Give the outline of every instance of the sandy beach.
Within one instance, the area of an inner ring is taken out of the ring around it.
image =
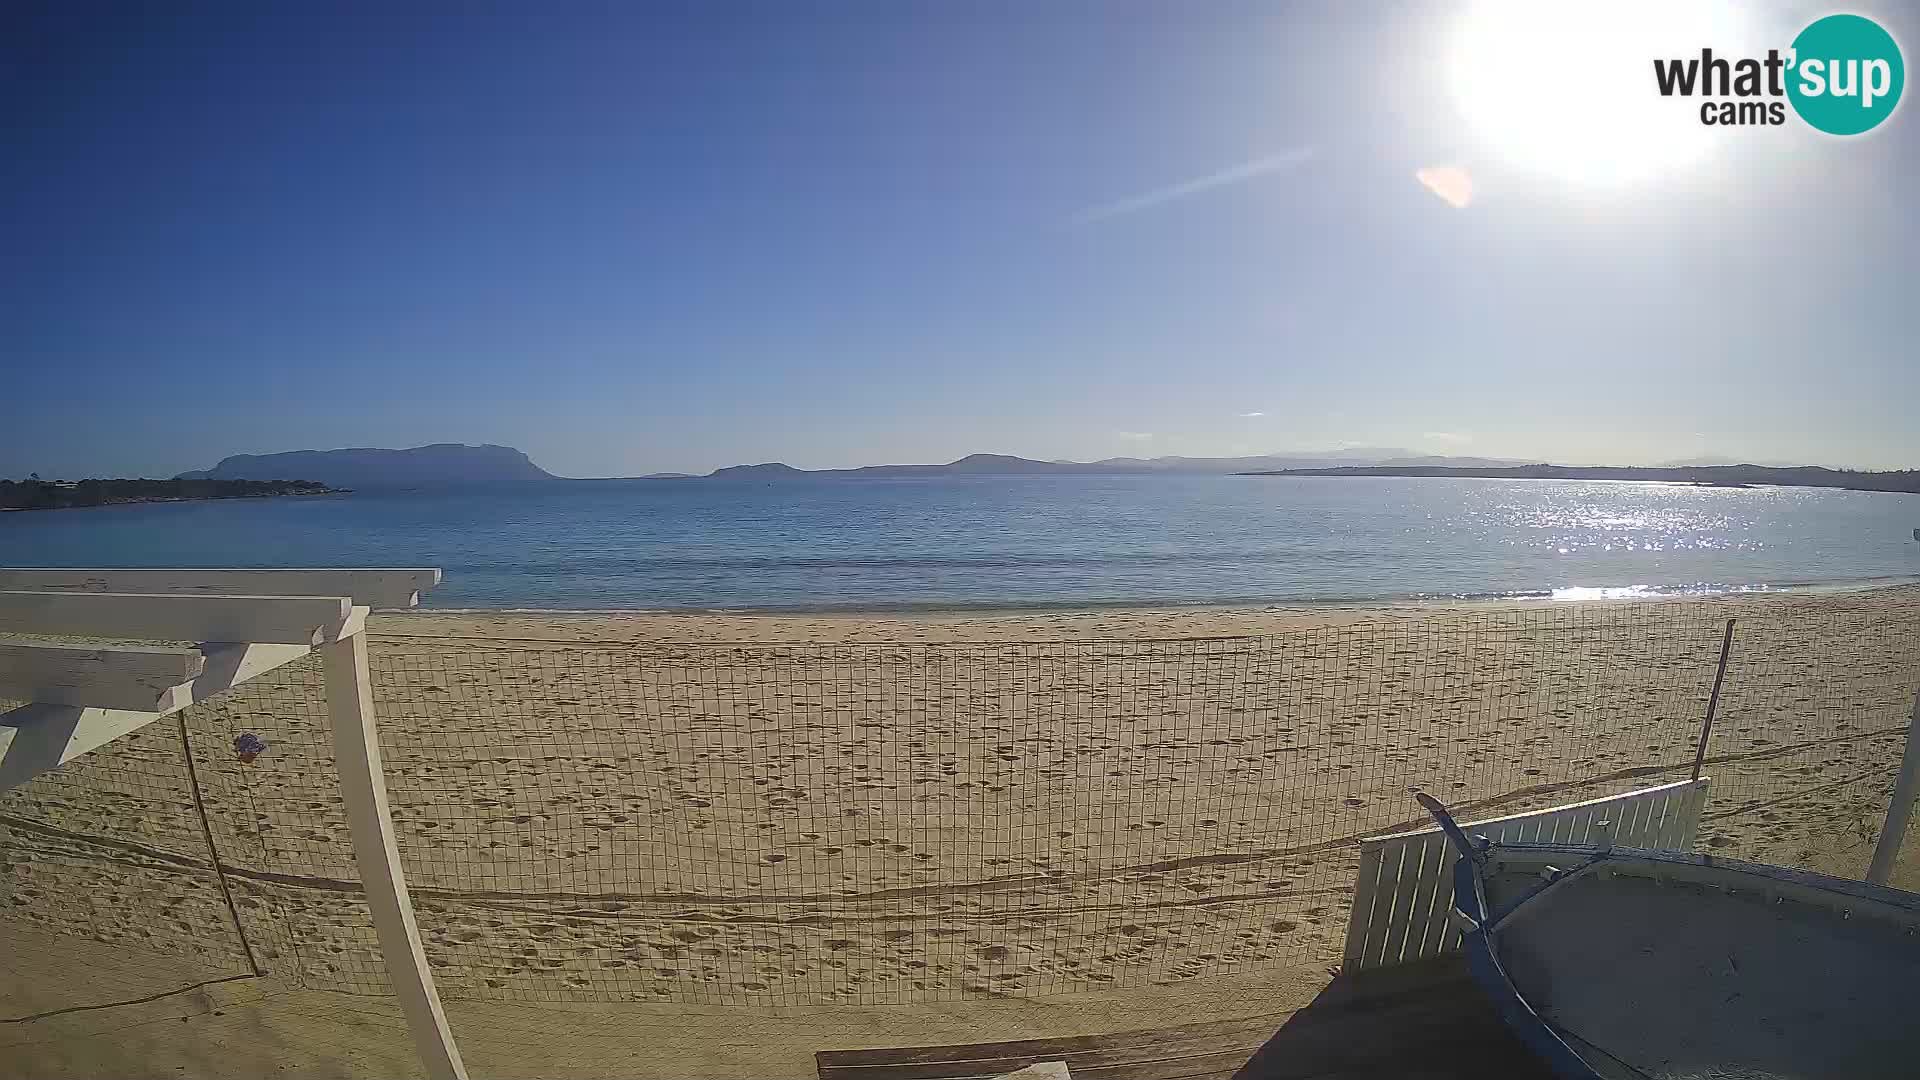
[[[377,616],[371,644],[393,811],[430,956],[449,999],[735,1005],[894,1004],[1114,991],[1337,963],[1358,838],[1418,822],[1414,787],[1483,817],[1591,798],[1686,776],[1728,617],[1739,621],[1707,765],[1715,784],[1699,843],[1726,854],[1858,874],[1884,806],[1920,667],[1920,588],[1632,604],[805,616],[418,612]],[[9,900],[20,926],[185,956],[221,972],[256,964],[309,989],[371,992],[383,985],[338,801],[316,671],[304,663],[185,714],[196,776],[187,776],[178,726],[161,723],[0,798]],[[233,931],[188,786],[196,777],[246,942]],[[244,765],[230,745],[240,732],[263,736],[270,750]]]
[[[1766,625],[1783,625],[1808,616],[1920,617],[1920,583],[1902,583],[1872,588],[1829,588],[1717,594],[1646,601],[1559,602],[1542,600],[1412,601],[1388,604],[1308,604],[1249,607],[1192,605],[1168,607],[789,613],[681,611],[439,611],[377,612],[370,627],[380,637],[542,640],[564,642],[753,642],[776,643],[859,642],[1006,642],[1032,639],[1065,641],[1163,639],[1268,635],[1334,626],[1401,624],[1458,627],[1490,615],[1559,622],[1624,617],[1621,612],[1662,612],[1673,618],[1750,617]]]

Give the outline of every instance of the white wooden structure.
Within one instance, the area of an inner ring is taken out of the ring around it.
[[[1363,839],[1342,969],[1348,973],[1401,964],[1458,950],[1460,937],[1448,917],[1452,907],[1452,872],[1458,853],[1438,827]],[[1705,777],[1628,792],[1606,798],[1460,825],[1465,832],[1503,842],[1598,843],[1604,831],[1617,846],[1691,851],[1710,780]]]
[[[421,944],[389,817],[363,631],[370,607],[410,607],[441,579],[438,569],[311,570],[236,570],[0,569],[0,636],[0,662],[0,701],[25,702],[0,715],[0,791],[14,786],[187,706],[316,651],[321,653],[336,757],[358,866],[390,977],[427,1074],[433,1080],[464,1080],[465,1070],[452,1039]],[[110,644],[51,639],[74,637],[109,639]]]
[[[1886,817],[1872,857],[1866,880],[1875,884],[1887,885],[1899,855],[1910,821],[1915,799],[1920,796],[1920,691],[1916,691],[1902,761]],[[1916,539],[1920,539],[1920,530],[1916,530]]]

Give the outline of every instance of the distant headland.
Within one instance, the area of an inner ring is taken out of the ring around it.
[[[1456,477],[1475,478],[1663,482],[1722,487],[1785,486],[1841,488],[1855,490],[1920,493],[1920,470],[1880,471],[1837,470],[1814,466],[1777,467],[1746,464],[1715,466],[1643,467],[1565,466],[1535,464],[1505,467],[1409,466],[1371,466],[1251,471],[1240,475],[1258,476],[1381,477]]]
[[[236,455],[225,458],[210,470],[182,473],[175,479],[262,480],[300,479],[355,489],[424,489],[495,488],[552,482],[561,479],[537,467],[523,452],[511,447],[488,444],[473,446],[445,443],[402,449],[353,448],[322,451],[306,450],[260,455]]]
[[[76,481],[46,481],[31,479],[22,481],[0,480],[0,511],[78,508],[121,504],[308,495],[343,494],[344,490],[306,480],[117,479],[87,479]]]
[[[812,478],[909,477],[949,475],[990,475],[1083,474],[1116,475],[1171,473],[1226,474],[1249,470],[1384,464],[1504,465],[1520,462],[1504,459],[1417,456],[1403,449],[1376,448],[1215,458],[1193,457],[1111,458],[1090,462],[1044,461],[1003,454],[975,453],[945,464],[884,464],[852,468],[807,470],[778,462],[733,465],[699,476],[682,473],[655,473],[637,477],[577,479],[559,477],[541,468],[517,448],[492,444],[470,445],[442,443],[405,449],[356,448],[229,456],[210,469],[179,474],[178,479],[307,479],[363,490],[446,489],[483,489],[556,483],[659,482],[711,479],[775,482]]]
[[[1403,449],[1375,448],[1320,452],[1299,452],[1240,457],[1196,457],[1170,456],[1151,458],[1116,457],[1087,462],[1035,460],[1006,454],[974,453],[945,464],[887,464],[838,469],[806,470],[778,462],[725,467],[706,475],[710,478],[774,481],[815,477],[904,477],[950,475],[1073,475],[1228,474],[1257,470],[1373,465],[1453,465],[1468,466],[1519,464],[1511,460],[1462,457],[1417,456]]]
[[[487,491],[549,485],[676,484],[713,480],[771,485],[821,479],[908,478],[950,476],[1114,475],[1210,475],[1363,477],[1367,476],[1646,481],[1724,486],[1783,485],[1920,493],[1920,470],[1874,472],[1807,466],[1675,462],[1660,466],[1565,466],[1511,459],[1417,455],[1404,449],[1383,447],[1231,457],[1108,458],[1089,462],[1035,460],[1006,454],[976,453],[942,464],[886,464],[837,469],[804,469],[779,462],[733,465],[699,476],[680,473],[656,473],[638,477],[568,478],[549,473],[513,446],[442,444],[402,449],[357,448],[230,456],[209,470],[179,474],[178,480],[310,481],[333,487],[370,491],[443,490]]]

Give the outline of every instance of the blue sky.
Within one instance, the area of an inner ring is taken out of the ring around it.
[[[167,14],[0,14],[0,422],[0,475],[169,475],[233,453],[449,441],[509,443],[562,475],[626,475],[774,459],[811,467],[950,459],[975,450],[1082,459],[1121,454],[1234,454],[1359,444],[1567,461],[1644,462],[1705,453],[1878,466],[1920,466],[1920,309],[1913,285],[1920,122],[1909,103],[1875,134],[1842,142],[1798,125],[1719,132],[1706,155],[1624,183],[1540,170],[1524,133],[1487,131],[1458,96],[1460,4],[826,3],[511,6],[464,17],[397,15],[368,4],[328,17],[234,5]],[[1433,165],[1464,169],[1474,197],[1457,209],[1413,179]],[[1826,9],[1771,6],[1747,14],[1790,32]],[[1920,41],[1910,15],[1859,6],[1905,41]],[[1537,93],[1537,119],[1583,90],[1549,86]],[[1651,75],[1647,52],[1614,61]]]

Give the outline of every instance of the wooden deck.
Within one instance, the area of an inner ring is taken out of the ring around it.
[[[815,1055],[819,1080],[987,1080],[1039,1062],[1065,1061],[1074,1080],[1338,1080],[1345,1078],[1476,1078],[1498,1076],[1522,1080],[1551,1080],[1551,1076],[1506,1030],[1454,956],[1418,965],[1338,978],[1306,1008],[1227,1022],[1192,1021],[1148,1029],[1066,1038],[889,1049],[824,1051]]]

